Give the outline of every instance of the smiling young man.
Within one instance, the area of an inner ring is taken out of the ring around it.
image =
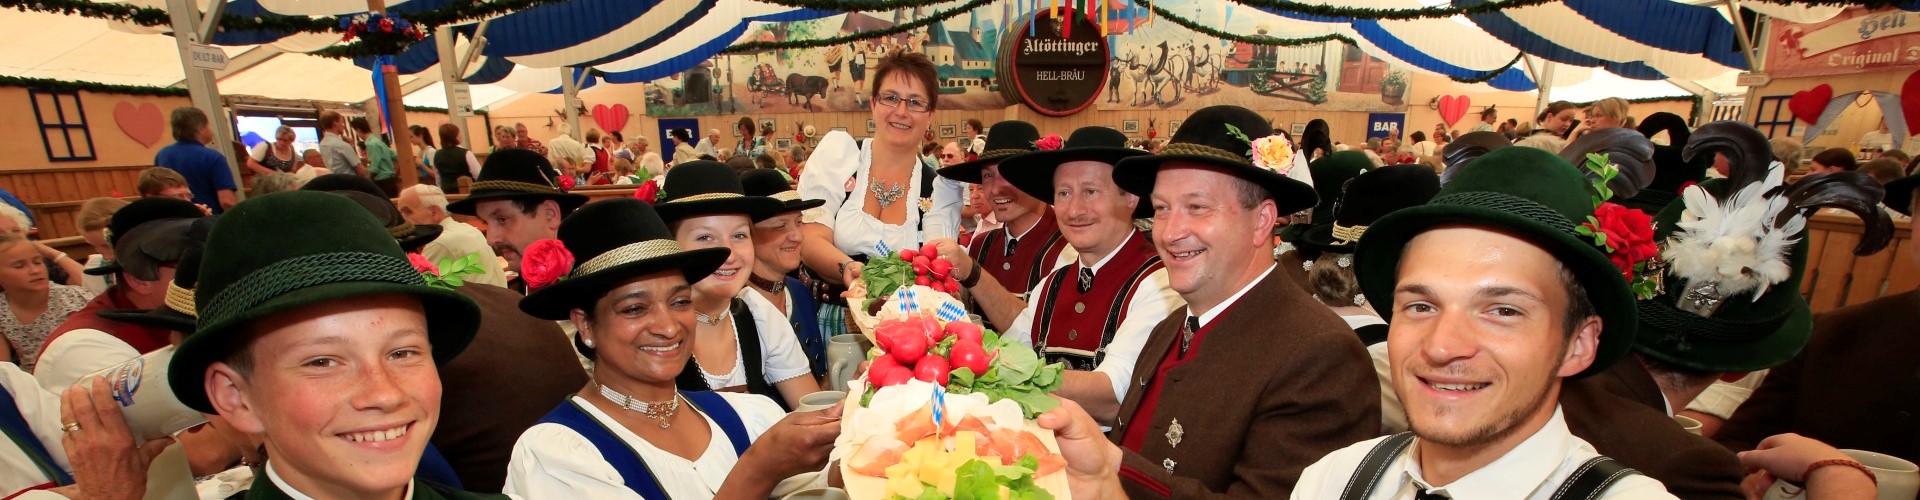
[[[1346,323],[1275,268],[1272,231],[1279,217],[1314,205],[1313,188],[1286,175],[1293,165],[1282,140],[1272,138],[1267,119],[1247,109],[1214,105],[1190,115],[1159,155],[1124,159],[1113,169],[1115,183],[1134,195],[1152,200],[1154,227],[1152,236],[1170,285],[1187,304],[1157,324],[1137,358],[1131,384],[1109,437],[1126,449],[1121,471],[1127,493],[1135,498],[1286,497],[1308,463],[1339,447],[1377,435],[1379,426],[1379,389],[1367,353]]]
[[[415,470],[440,417],[441,387],[436,368],[464,350],[479,325],[480,312],[473,302],[452,291],[430,286],[410,263],[389,231],[356,203],[338,194],[288,191],[251,199],[226,213],[208,238],[204,258],[222,265],[202,267],[195,297],[198,329],[183,342],[169,365],[169,382],[180,402],[198,411],[220,415],[241,432],[263,437],[269,460],[247,498],[403,499],[474,498],[482,496],[449,490],[414,480]]]
[[[1051,271],[1073,260],[1073,255],[1046,203],[1017,189],[1005,179],[1001,165],[1003,160],[1035,150],[1041,138],[1036,128],[1029,123],[1018,121],[1005,121],[994,124],[986,138],[984,152],[975,159],[939,169],[938,174],[945,179],[972,184],[971,188],[984,190],[984,197],[997,220],[1005,224],[1000,230],[975,235],[964,250],[953,240],[939,240],[940,255],[955,264],[953,276],[972,296],[976,311],[1000,330],[1008,330],[1024,307],[1026,295]]]
[[[1051,273],[1027,296],[1026,307],[1003,334],[1039,349],[1046,360],[1068,363],[1059,395],[1077,402],[1101,422],[1111,425],[1128,391],[1138,356],[1156,324],[1185,303],[1171,288],[1158,255],[1144,234],[1134,228],[1133,219],[1151,216],[1151,208],[1136,195],[1123,191],[1114,181],[1114,162],[1147,153],[1126,147],[1127,136],[1112,128],[1094,126],[1077,129],[1058,150],[1029,152],[1003,161],[1005,180],[1027,194],[1050,204],[1063,236],[1078,254],[1074,262]]]
[[[1370,226],[1356,248],[1355,273],[1370,303],[1389,321],[1388,351],[1392,388],[1404,405],[1412,431],[1358,443],[1332,453],[1307,469],[1292,497],[1305,499],[1554,498],[1566,488],[1600,498],[1673,498],[1656,482],[1601,456],[1569,431],[1558,402],[1563,379],[1592,376],[1624,356],[1636,332],[1634,299],[1619,269],[1571,223],[1593,213],[1586,177],[1555,155],[1530,148],[1508,148],[1487,154],[1458,172],[1429,204],[1396,211]]]
[[[447,211],[457,214],[478,217],[485,225],[486,240],[498,256],[505,259],[511,272],[520,273],[523,250],[533,242],[556,237],[560,222],[567,214],[587,201],[585,196],[567,193],[558,183],[560,174],[554,170],[545,156],[531,150],[514,148],[497,151],[488,157],[467,198],[447,205]]]

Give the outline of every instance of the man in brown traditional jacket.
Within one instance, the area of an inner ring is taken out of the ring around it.
[[[1274,266],[1271,230],[1279,216],[1312,206],[1316,198],[1311,187],[1285,176],[1290,153],[1275,149],[1267,119],[1242,107],[1216,106],[1196,111],[1158,155],[1123,160],[1114,173],[1121,187],[1152,202],[1155,225],[1152,238],[1166,268],[1171,286],[1189,304],[1155,327],[1136,364],[1132,383],[1109,438],[1127,450],[1119,471],[1128,494],[1135,498],[1288,497],[1303,468],[1332,450],[1377,436],[1379,421],[1378,387],[1367,353],[1348,327]]]

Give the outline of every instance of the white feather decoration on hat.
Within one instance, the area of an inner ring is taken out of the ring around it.
[[[1774,223],[1791,206],[1784,190],[1784,165],[1773,161],[1763,181],[1747,184],[1723,204],[1700,186],[1689,186],[1683,194],[1685,209],[1677,222],[1678,230],[1670,235],[1662,256],[1669,266],[1669,273],[1685,280],[1690,288],[1706,283],[1717,283],[1721,295],[1728,298],[1751,290],[1755,301],[1771,286],[1789,279],[1793,270],[1787,261],[1788,254],[1805,224],[1805,218],[1796,212],[1777,228]]]

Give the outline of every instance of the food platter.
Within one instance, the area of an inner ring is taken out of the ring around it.
[[[853,457],[861,455],[860,443],[877,432],[893,428],[895,422],[911,414],[912,399],[905,394],[933,390],[934,384],[916,381],[894,388],[887,388],[887,394],[876,394],[873,407],[863,407],[850,403],[841,420],[842,431],[835,445],[837,450],[834,455],[840,458],[839,466],[845,489],[851,498],[861,500],[890,498],[887,486],[888,479],[855,472]],[[1002,419],[1012,410],[1011,416],[1021,422],[1021,428],[1037,437],[1049,452],[1057,455],[1060,449],[1052,431],[1040,427],[1031,420],[1020,419],[1017,407],[1007,400],[997,407],[968,402],[966,397],[950,397],[947,407],[957,419],[978,414],[1000,414]],[[1053,471],[1033,479],[1036,484],[1058,499],[1071,499],[1065,471]],[[866,389],[865,379],[859,379],[850,383],[849,394],[862,394]]]

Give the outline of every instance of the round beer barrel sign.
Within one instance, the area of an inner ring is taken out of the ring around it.
[[[1097,24],[1080,10],[1062,6],[1056,18],[1049,9],[1041,9],[1024,17],[1012,26],[1010,36],[1003,39],[996,71],[1001,81],[1000,90],[1009,100],[1017,101],[1046,116],[1065,116],[1077,113],[1092,105],[1105,87],[1110,61],[1110,49]]]

